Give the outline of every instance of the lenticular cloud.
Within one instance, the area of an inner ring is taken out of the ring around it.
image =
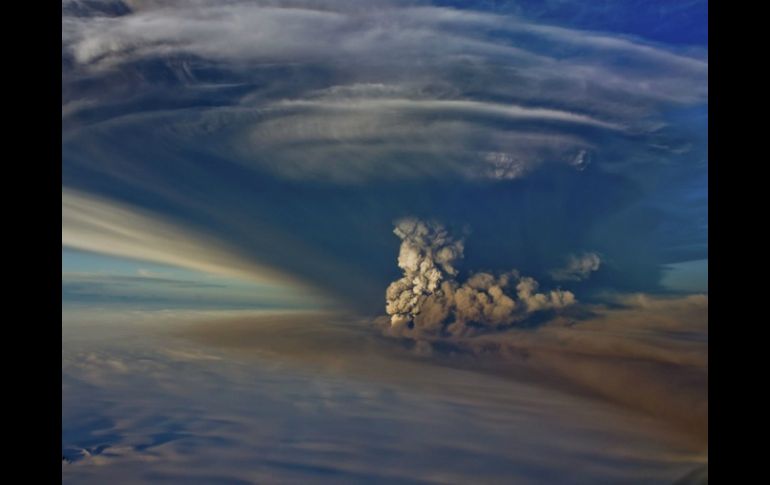
[[[483,331],[503,328],[524,320],[536,312],[560,309],[576,303],[575,295],[569,291],[555,290],[538,293],[539,285],[535,279],[521,275],[515,270],[496,275],[483,272],[474,273],[464,282],[458,281],[456,263],[463,258],[464,239],[453,237],[445,227],[439,223],[411,218],[406,218],[397,222],[394,232],[402,241],[397,264],[404,271],[404,276],[390,284],[386,292],[386,311],[390,318],[389,334],[415,337],[426,336],[469,336]]]

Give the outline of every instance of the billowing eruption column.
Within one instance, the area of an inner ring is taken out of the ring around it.
[[[411,217],[397,221],[394,232],[402,241],[397,263],[404,272],[404,277],[390,284],[386,292],[386,311],[390,318],[390,334],[408,336],[469,336],[486,330],[502,328],[524,320],[534,312],[564,308],[576,302],[574,294],[568,291],[554,290],[547,293],[538,293],[538,283],[531,277],[522,277],[516,269],[499,275],[480,272],[472,275],[463,283],[458,282],[455,263],[463,258],[464,241],[451,236],[444,226],[435,222],[426,222]]]

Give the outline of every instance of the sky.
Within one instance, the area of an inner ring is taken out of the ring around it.
[[[708,5],[706,1],[371,0],[62,0],[62,287],[64,385],[72,397],[89,386],[104,390],[104,403],[118,402],[124,392],[87,370],[83,355],[113,355],[118,375],[146,353],[180,378],[185,372],[157,349],[159,336],[140,338],[152,326],[129,325],[127,314],[168,326],[279,314],[318,315],[316,323],[269,327],[317,355],[303,325],[337,328],[328,339],[384,338],[385,367],[396,365],[395,349],[407,348],[427,377],[441,371],[460,385],[467,370],[519,386],[527,375],[582,410],[587,396],[631,414],[657,419],[693,439],[700,464],[707,443],[708,245]],[[242,386],[242,359],[218,338],[199,340],[192,326],[179,337],[202,353],[226,352],[227,370],[210,368],[206,379]],[[391,386],[376,375],[352,376],[338,369],[348,390],[363,382]],[[87,449],[77,436],[99,431],[87,427],[63,434],[63,448]],[[118,327],[135,336],[135,348],[108,343]],[[280,367],[274,385],[291,395],[293,374]],[[399,381],[397,392],[416,400],[412,384]],[[458,469],[435,482],[463,481]],[[63,414],[81,406],[65,396]],[[637,433],[638,425],[618,425],[616,430]],[[86,472],[72,483],[100,479]],[[186,393],[168,390],[169,403]],[[352,355],[339,369],[355,367]],[[415,480],[432,480],[416,470]],[[470,406],[486,405],[477,395]],[[197,360],[195,366],[221,360]]]

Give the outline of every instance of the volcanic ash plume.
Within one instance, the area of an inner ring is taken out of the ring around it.
[[[532,277],[523,277],[515,270],[497,276],[487,273],[474,273],[463,284],[455,280],[458,272],[454,265],[463,257],[464,241],[451,236],[441,224],[408,218],[397,222],[394,233],[402,239],[397,265],[404,271],[404,277],[390,284],[386,292],[386,311],[390,317],[390,334],[416,337],[434,335],[468,336],[485,330],[502,328],[524,320],[534,312],[559,309],[575,303],[575,297],[571,292],[558,290],[538,294],[538,283]]]
[[[551,272],[552,278],[558,281],[581,281],[587,279],[591,273],[598,270],[601,264],[601,258],[595,253],[590,252],[579,255],[570,255],[566,265],[563,267]]]

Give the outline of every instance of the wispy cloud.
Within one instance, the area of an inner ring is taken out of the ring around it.
[[[661,127],[660,112],[668,107],[706,102],[707,66],[704,52],[678,52],[637,39],[533,23],[524,18],[429,6],[409,6],[401,2],[379,2],[370,9],[350,2],[330,1],[314,2],[233,2],[157,3],[163,8],[149,8],[141,1],[130,14],[115,16],[65,16],[63,20],[63,50],[75,62],[67,78],[74,80],[104,75],[118,85],[126,82],[113,74],[122,70],[135,71],[134,82],[142,84],[143,62],[158,62],[189,90],[200,89],[214,71],[219,79],[212,86],[253,81],[257,72],[259,89],[201,110],[202,114],[180,113],[176,123],[193,130],[212,130],[235,137],[240,149],[227,153],[232,158],[282,176],[351,183],[386,177],[461,176],[499,178],[500,170],[486,170],[485,153],[503,153],[511,162],[503,169],[509,179],[522,176],[544,161],[569,163],[591,144],[583,127],[639,135],[643,144],[647,133]],[[542,135],[535,152],[505,139],[518,134]],[[280,86],[267,71],[278,65],[291,69],[283,73]],[[385,160],[412,158],[425,160],[391,167]],[[379,97],[371,98],[360,86],[379,87]],[[291,132],[272,138],[269,134],[288,124]],[[302,152],[278,145],[288,137]],[[67,99],[69,112],[78,99]],[[565,148],[565,136],[576,140]],[[244,131],[255,135],[239,136]]]

